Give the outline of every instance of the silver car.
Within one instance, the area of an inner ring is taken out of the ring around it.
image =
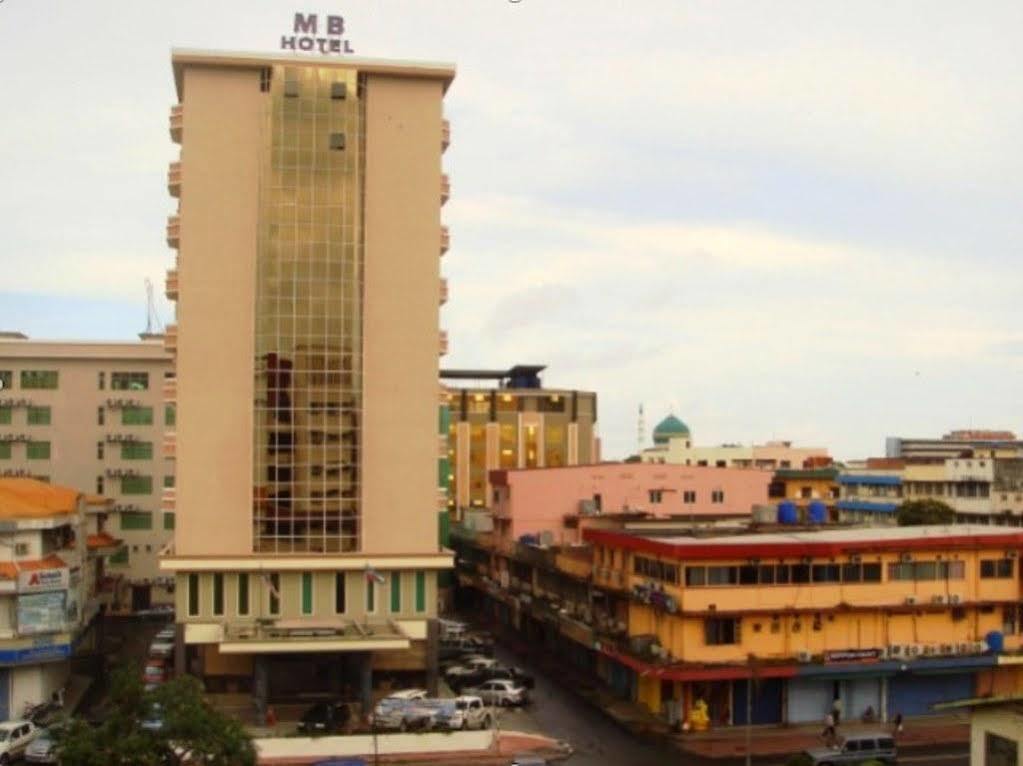
[[[41,730],[36,738],[30,742],[24,753],[24,760],[29,763],[48,764],[58,764],[58,759],[56,750],[58,730],[58,726],[51,726]]]
[[[502,706],[525,705],[528,701],[527,689],[517,685],[512,681],[505,679],[493,679],[476,686],[462,690],[465,695],[478,696],[488,705]]]
[[[893,766],[897,761],[896,743],[890,734],[882,732],[870,732],[853,734],[845,738],[835,747],[815,748],[805,752],[816,766],[837,766],[841,764],[858,764],[868,761],[876,761]]]

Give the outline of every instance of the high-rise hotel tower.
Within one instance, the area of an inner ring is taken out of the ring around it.
[[[175,575],[179,668],[203,677],[209,690],[252,690],[261,701],[283,699],[295,692],[356,690],[367,701],[374,676],[423,675],[431,665],[438,571],[452,567],[452,556],[438,543],[437,462],[438,363],[447,339],[438,328],[439,306],[447,292],[438,268],[448,240],[440,215],[449,190],[440,162],[449,137],[441,102],[455,74],[451,65],[305,56],[274,56],[175,50],[172,63],[179,103],[171,109],[170,131],[182,154],[169,170],[169,190],[180,206],[168,222],[167,241],[177,252],[177,264],[168,274],[168,294],[176,300],[176,326],[167,327],[166,345],[176,356],[176,530],[161,566]]]

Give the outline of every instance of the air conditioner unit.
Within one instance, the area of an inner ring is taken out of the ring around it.
[[[946,600],[945,595],[933,595],[931,601],[935,604],[944,604]]]
[[[892,645],[887,648],[887,656],[893,658],[897,658],[905,656],[905,645]]]
[[[951,604],[959,604],[961,601],[961,596],[958,594],[950,594],[948,597],[948,602]]]
[[[912,558],[911,554],[908,553],[904,553],[900,555],[900,561],[903,562],[911,562]]]
[[[812,662],[813,656],[811,652],[806,650],[802,650],[797,652],[797,658],[799,662],[804,663],[808,663]]]
[[[959,642],[956,646],[956,654],[970,654],[973,650],[973,646],[972,642]]]
[[[937,646],[930,644],[928,644],[923,646],[922,654],[925,656],[932,656],[937,654]]]
[[[914,605],[918,602],[915,596],[907,596],[905,599],[905,604],[910,605]]]
[[[940,654],[947,655],[951,655],[956,653],[956,646],[952,644],[942,644],[939,650]]]
[[[972,643],[973,653],[983,653],[988,651],[989,647],[986,641],[977,641]]]
[[[921,653],[921,646],[914,644],[912,645],[907,645],[905,648],[905,656],[910,657],[918,657]]]

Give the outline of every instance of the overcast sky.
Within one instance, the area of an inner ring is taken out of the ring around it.
[[[275,51],[296,10],[343,14],[357,55],[453,61],[459,73],[445,103],[454,138],[443,160],[454,190],[443,212],[453,246],[442,262],[452,294],[440,317],[452,340],[444,366],[505,366],[519,362],[547,364],[546,384],[598,391],[605,456],[622,457],[637,448],[636,406],[646,403],[648,432],[671,409],[690,425],[698,444],[783,438],[828,447],[841,458],[881,454],[885,435],[937,435],[956,427],[1022,428],[1023,332],[1020,328],[1023,165],[1023,4],[1016,2],[723,2],[563,0],[354,0],[336,5],[244,0],[209,2],[0,0],[0,327],[39,337],[131,338],[145,325],[145,277],[155,281],[165,321],[173,310],[162,297],[163,273],[174,257],[163,241],[165,217],[174,208],[165,186],[167,164],[177,153],[167,134],[167,112],[174,99],[169,57],[172,46]]]

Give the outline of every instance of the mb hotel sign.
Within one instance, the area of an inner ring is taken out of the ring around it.
[[[354,53],[349,40],[344,38],[345,28],[344,17],[337,15],[326,15],[321,17],[316,14],[295,13],[292,34],[281,35],[280,48],[284,50],[315,52],[326,54],[347,54]]]

